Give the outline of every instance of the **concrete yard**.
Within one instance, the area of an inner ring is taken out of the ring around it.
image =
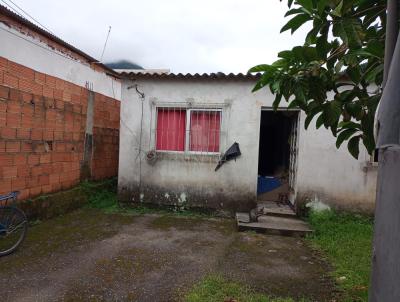
[[[226,278],[250,286],[259,292],[269,296],[290,297],[297,299],[304,298],[308,301],[335,301],[335,287],[332,279],[328,277],[330,267],[309,247],[304,239],[236,231],[234,220],[161,214],[107,214],[99,210],[89,209],[82,209],[66,215],[37,224],[30,228],[28,236],[20,250],[11,256],[0,258],[0,292],[2,301],[184,301],[185,294],[195,284],[210,274],[220,274]]]

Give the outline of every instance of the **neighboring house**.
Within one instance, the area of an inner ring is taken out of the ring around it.
[[[88,55],[4,7],[0,6],[0,194],[15,190],[21,191],[21,199],[69,188],[86,178],[99,179],[118,175],[119,120],[121,91],[121,84],[118,74]]]
[[[283,102],[277,113],[272,110],[273,95],[267,89],[254,93],[250,92],[258,79],[257,75],[229,74],[148,74],[141,72],[123,73],[118,188],[120,200],[171,205],[178,207],[197,207],[227,210],[248,210],[254,207],[257,201],[272,198],[288,198],[291,202],[301,204],[308,201],[321,201],[335,207],[372,212],[374,207],[377,166],[363,148],[360,153],[359,160],[352,158],[344,144],[338,151],[335,146],[335,139],[329,130],[316,128],[313,121],[308,130],[304,129],[304,113],[284,108],[287,104]],[[257,194],[260,177],[271,176],[282,184],[277,195]],[[216,172],[215,168],[223,153],[237,141],[242,154],[234,160],[225,162]]]

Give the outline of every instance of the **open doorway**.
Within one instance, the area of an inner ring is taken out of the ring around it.
[[[293,187],[295,168],[297,137],[298,115],[298,111],[284,111],[262,110],[261,114],[260,131],[259,151],[258,174],[258,184],[257,189],[258,201],[275,201],[288,202],[290,190]]]

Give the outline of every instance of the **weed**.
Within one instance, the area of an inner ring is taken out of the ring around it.
[[[116,213],[126,215],[131,215],[154,214],[152,213],[174,215],[188,217],[186,216],[195,217],[209,217],[213,214],[195,210],[189,210],[185,208],[169,207],[152,206],[150,205],[147,206],[140,204],[128,206],[121,204],[119,204],[116,193],[117,189],[117,183],[115,179],[102,182],[101,188],[97,183],[84,181],[80,185],[89,197],[88,200],[87,207],[92,208],[99,209],[107,213]]]
[[[344,292],[345,296],[345,301],[367,301],[368,293],[368,286],[370,277],[371,261],[371,253],[373,226],[373,222],[371,218],[353,214],[337,213],[333,211],[324,211],[319,213],[311,212],[308,220],[316,232],[308,237],[308,239],[314,247],[322,251],[328,258],[334,267],[333,277],[336,279],[339,286]]]

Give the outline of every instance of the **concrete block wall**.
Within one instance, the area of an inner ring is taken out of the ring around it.
[[[81,170],[84,151],[88,100],[89,91],[85,88],[72,83],[37,71],[0,57],[0,195],[16,189],[21,191],[20,199],[24,199],[69,188],[79,183],[81,176]],[[91,160],[91,178],[100,179],[117,175],[118,160],[119,114],[120,104],[117,100],[94,92],[93,119],[93,148]]]

